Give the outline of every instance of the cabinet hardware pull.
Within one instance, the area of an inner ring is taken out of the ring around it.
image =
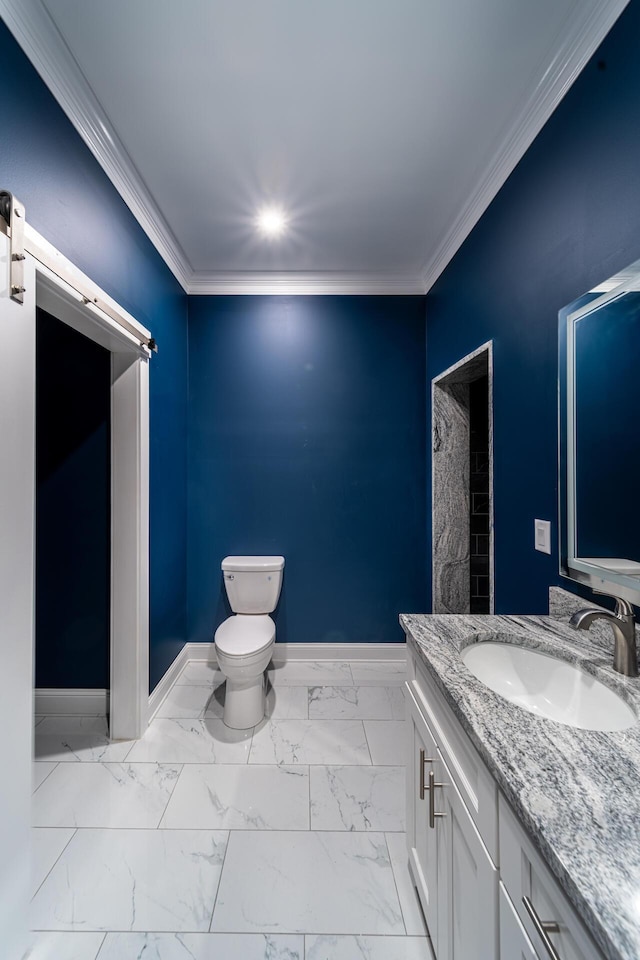
[[[446,816],[446,813],[436,812],[435,809],[435,788],[440,788],[445,786],[445,783],[436,782],[433,770],[429,771],[429,787],[427,788],[429,791],[429,824],[430,828],[435,828],[435,818],[442,818]]]
[[[542,921],[529,897],[523,895],[522,902],[551,960],[561,960],[549,937],[549,933],[560,933],[560,927],[558,923],[554,921]]]
[[[420,779],[419,796],[422,801],[425,797],[426,786],[425,783],[425,764],[435,762],[434,758],[427,758],[426,753],[424,749],[420,749]]]

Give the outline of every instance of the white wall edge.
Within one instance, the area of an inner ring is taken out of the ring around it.
[[[36,688],[34,692],[34,710],[36,715],[51,715],[106,716],[108,707],[108,691],[104,689],[75,689],[71,688],[65,689]]]
[[[474,190],[432,257],[425,264],[422,272],[424,289],[427,294],[455,255],[577,78],[627,5],[629,0],[608,0],[589,7],[585,4],[582,16],[575,18],[562,46],[539,84],[535,86],[526,108],[500,145]]]

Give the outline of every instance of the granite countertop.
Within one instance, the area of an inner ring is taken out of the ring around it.
[[[565,619],[549,616],[401,615],[400,621],[413,648],[429,672],[543,856],[608,960],[636,960],[640,957],[640,679],[626,679],[613,671],[613,636],[610,629],[576,633]],[[517,635],[521,644],[581,666],[624,697],[639,717],[637,724],[622,732],[585,731],[535,716],[492,692],[468,671],[458,653],[473,640],[497,633],[505,642]],[[587,605],[578,599],[577,609]]]

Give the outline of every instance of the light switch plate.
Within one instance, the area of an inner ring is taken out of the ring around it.
[[[551,525],[550,521],[534,519],[535,543],[535,550],[551,555]]]

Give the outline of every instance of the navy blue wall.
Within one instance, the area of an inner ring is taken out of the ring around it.
[[[278,642],[392,642],[404,639],[396,619],[400,612],[425,609],[425,572],[424,297],[195,297],[189,299],[189,636],[194,642],[211,640],[214,629],[229,614],[219,564],[227,554],[283,554],[286,559],[284,587],[276,617]]]
[[[161,351],[151,361],[150,391],[151,441],[150,459],[151,479],[151,684],[152,688],[184,644],[186,624],[186,491],[187,297],[3,24],[0,23],[0,115],[4,118],[0,158],[0,187],[11,190],[25,203],[29,223],[153,332]]]
[[[36,332],[36,470],[36,686],[41,688],[70,687],[109,687],[110,605],[110,411],[111,356],[108,351],[42,310],[38,310]]]
[[[557,522],[557,365],[559,309],[640,256],[640,124],[640,60],[637,54],[637,39],[640,34],[640,3],[633,1],[538,137],[427,298],[428,380],[484,342],[493,339],[495,350],[494,402],[496,557],[496,611],[539,613],[547,609],[548,584],[569,582],[558,577]],[[533,519],[553,520],[553,551],[551,557],[533,551]]]

